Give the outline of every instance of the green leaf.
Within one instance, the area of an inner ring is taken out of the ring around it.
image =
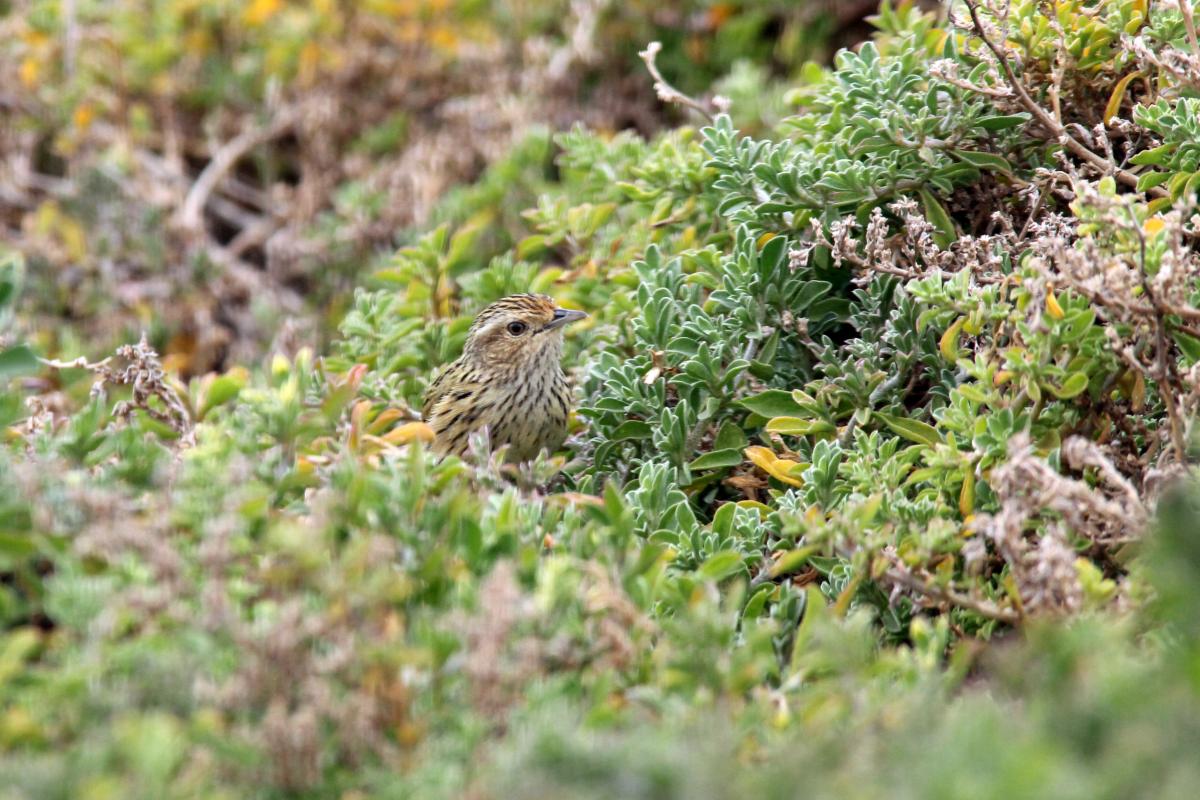
[[[961,151],[955,150],[954,154],[968,164],[983,170],[1012,174],[1012,165],[1004,157],[991,153],[972,151]]]
[[[732,422],[726,422],[721,428],[713,444],[713,450],[734,449],[740,450],[748,445],[748,439],[744,431],[737,425]]]
[[[1030,115],[1026,113],[1019,114],[991,116],[979,120],[977,124],[982,129],[993,132],[1008,129],[1025,123],[1029,121]]]
[[[24,627],[16,630],[6,635],[0,648],[0,687],[8,688],[9,682],[23,669],[25,665],[38,651],[42,636],[38,631],[31,627]]]
[[[743,459],[740,449],[722,449],[709,452],[702,455],[690,462],[689,467],[694,470],[707,470],[731,467],[738,465]]]
[[[793,400],[791,392],[780,390],[769,390],[743,400],[738,404],[763,417],[770,418],[780,416],[794,415],[804,410]]]
[[[1160,185],[1171,179],[1172,173],[1168,172],[1154,171],[1150,171],[1139,176],[1136,187],[1137,191],[1143,192],[1149,189]]]
[[[1070,399],[1082,393],[1088,387],[1088,378],[1085,372],[1074,372],[1063,382],[1062,386],[1057,388],[1050,384],[1046,383],[1046,388],[1054,395],[1060,399]]]
[[[699,577],[706,580],[718,581],[730,576],[744,569],[743,562],[743,555],[736,550],[725,550],[714,554],[704,561],[697,571]]]
[[[1177,146],[1175,143],[1168,143],[1155,148],[1137,153],[1130,160],[1131,163],[1137,165],[1153,165],[1158,166],[1164,164],[1174,152]]]
[[[776,587],[769,583],[758,587],[747,602],[742,612],[742,616],[743,620],[751,620],[756,619],[761,616],[766,606],[767,601],[772,594],[776,591]]]
[[[1068,313],[1058,325],[1058,333],[1063,342],[1072,343],[1082,338],[1090,330],[1095,319],[1095,311],[1090,309],[1074,310]]]
[[[23,533],[0,531],[0,563],[4,563],[7,569],[38,552],[37,544],[29,534]]]
[[[1200,361],[1200,339],[1188,333],[1181,331],[1176,331],[1172,334],[1175,341],[1188,361],[1189,366]]]
[[[649,438],[652,434],[652,428],[650,424],[644,421],[638,420],[628,420],[617,427],[609,439],[613,441],[632,440]]]
[[[900,417],[873,411],[873,415],[883,421],[887,427],[900,436],[916,443],[931,446],[939,444],[942,440],[936,429],[927,423],[905,417]]]
[[[939,247],[946,248],[957,239],[956,229],[952,220],[942,204],[936,198],[932,193],[922,188],[919,192],[926,218],[934,227],[936,232],[933,238]]]
[[[4,313],[10,306],[14,304],[21,285],[24,273],[24,262],[21,255],[13,251],[6,251],[0,250],[0,314]]]
[[[547,249],[547,236],[536,234],[524,238],[517,245],[516,251],[518,259],[525,259],[542,252]]]
[[[811,555],[820,549],[816,544],[791,550],[780,557],[772,566],[770,570],[770,577],[774,578],[792,573],[796,571],[807,563]]]
[[[245,379],[235,374],[224,374],[213,380],[205,394],[203,403],[198,415],[202,419],[213,409],[235,399],[245,385]]]
[[[40,363],[31,348],[26,345],[17,345],[0,352],[0,378],[4,378],[35,373],[40,367]]]
[[[962,384],[955,388],[962,396],[975,403],[983,404],[987,402],[987,396],[974,384]]]
[[[782,416],[770,419],[765,427],[768,432],[790,435],[802,436],[819,433],[831,433],[836,431],[836,426],[824,420],[808,420],[790,416]]]
[[[644,574],[654,566],[668,549],[667,545],[660,543],[646,543],[638,554],[636,562],[629,570],[627,574],[631,576],[636,576]]]

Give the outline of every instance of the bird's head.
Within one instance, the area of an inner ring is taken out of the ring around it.
[[[557,364],[562,355],[563,329],[567,324],[587,317],[585,312],[560,308],[552,299],[544,295],[518,294],[503,298],[486,307],[475,319],[470,329],[464,353],[483,367],[495,370],[531,370],[551,364]]]

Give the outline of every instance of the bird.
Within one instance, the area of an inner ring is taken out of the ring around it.
[[[561,446],[566,436],[567,420],[571,404],[571,388],[561,365],[565,326],[588,316],[582,311],[559,307],[551,297],[539,294],[514,294],[493,302],[480,312],[470,327],[462,355],[438,373],[423,396],[422,417],[434,432],[433,451],[440,455],[465,455],[470,434],[487,426],[492,449],[507,445],[509,462],[531,461],[542,450],[553,452]]]

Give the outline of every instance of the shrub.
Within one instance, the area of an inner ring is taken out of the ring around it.
[[[0,646],[0,765],[15,796],[148,795],[581,797],[938,796],[1190,797],[1196,779],[1195,484],[1191,463],[1200,339],[1189,111],[1198,85],[1192,7],[1128,3],[956,4],[942,17],[884,4],[872,42],[798,78],[787,118],[741,132],[727,114],[651,137],[578,130],[532,137],[430,213],[434,222],[363,281],[327,357],[278,355],[268,368],[176,382],[146,342],[103,362],[20,364],[9,428],[0,462],[7,632]],[[545,290],[593,315],[567,342],[580,402],[566,451],[516,467],[486,453],[435,461],[413,412],[433,368],[458,354],[472,315],[498,295]],[[531,201],[523,216],[507,206],[508,188]]]

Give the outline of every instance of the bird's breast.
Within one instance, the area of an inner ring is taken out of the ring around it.
[[[565,438],[567,416],[569,411],[569,388],[561,369],[527,373],[498,391],[495,410],[488,421],[493,447],[509,445],[511,457],[516,460],[524,460],[534,457],[540,449],[556,450]]]

